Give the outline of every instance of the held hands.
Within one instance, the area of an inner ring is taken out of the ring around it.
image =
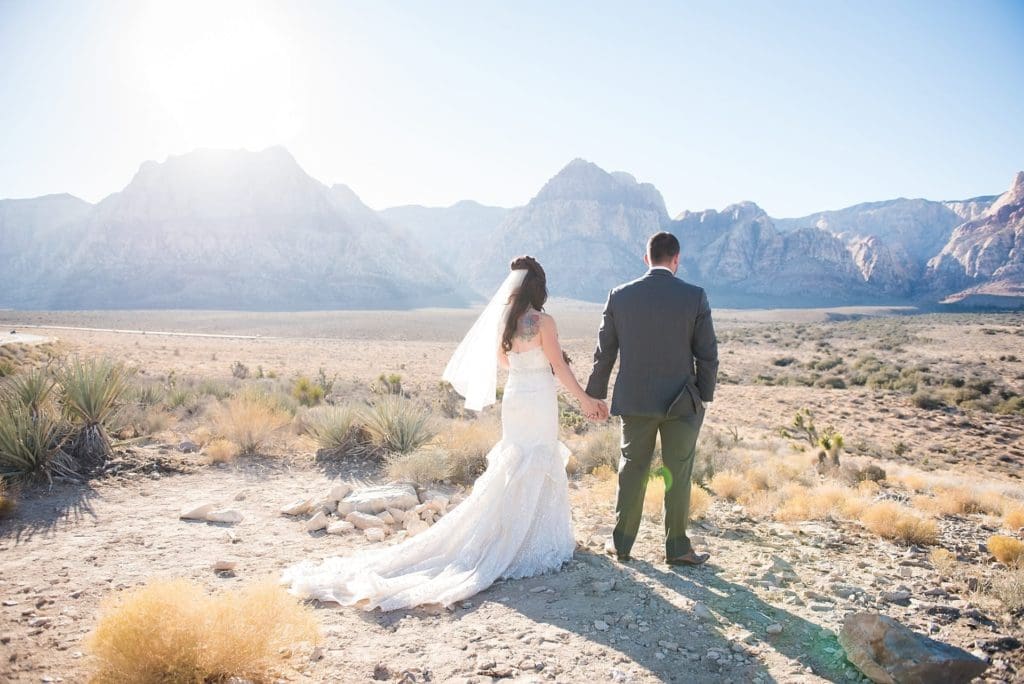
[[[581,409],[583,413],[589,420],[596,421],[604,421],[608,419],[610,413],[607,405],[605,401],[588,396],[584,396],[581,400]]]

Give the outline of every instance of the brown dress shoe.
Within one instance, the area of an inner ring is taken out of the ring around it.
[[[667,564],[673,566],[698,566],[703,564],[709,559],[710,554],[705,553],[699,554],[692,551],[680,557],[666,559]]]

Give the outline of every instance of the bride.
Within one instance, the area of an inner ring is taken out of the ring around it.
[[[344,557],[329,557],[319,564],[303,563],[286,570],[282,580],[294,595],[371,609],[392,610],[426,604],[447,606],[476,594],[500,578],[522,578],[557,569],[572,557],[575,545],[570,514],[565,464],[569,452],[558,440],[558,410],[555,377],[577,399],[588,418],[604,417],[603,402],[587,396],[571,371],[560,347],[554,319],[542,311],[547,298],[546,276],[540,264],[530,256],[514,258],[509,275],[456,350],[443,375],[466,400],[466,407],[476,411],[496,401],[498,363],[510,370],[501,405],[502,437],[487,456],[487,470],[478,478],[469,497],[430,529],[400,544]]]

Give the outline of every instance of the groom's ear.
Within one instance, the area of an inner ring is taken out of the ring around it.
[[[648,254],[644,253],[643,260],[646,266],[650,267],[650,260]]]

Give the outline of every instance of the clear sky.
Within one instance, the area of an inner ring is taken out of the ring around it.
[[[421,1],[181,2],[0,0],[0,197],[25,197],[66,191],[93,202],[125,186],[142,162],[205,147],[261,149],[278,143],[287,147],[310,174],[326,183],[345,182],[376,209],[399,204],[447,205],[464,198],[507,207],[524,204],[558,169],[577,156],[656,184],[672,215],[751,199],[778,217],[899,196],[951,199],[1001,192],[1024,165],[1024,1],[943,2],[803,0],[677,2]]]

